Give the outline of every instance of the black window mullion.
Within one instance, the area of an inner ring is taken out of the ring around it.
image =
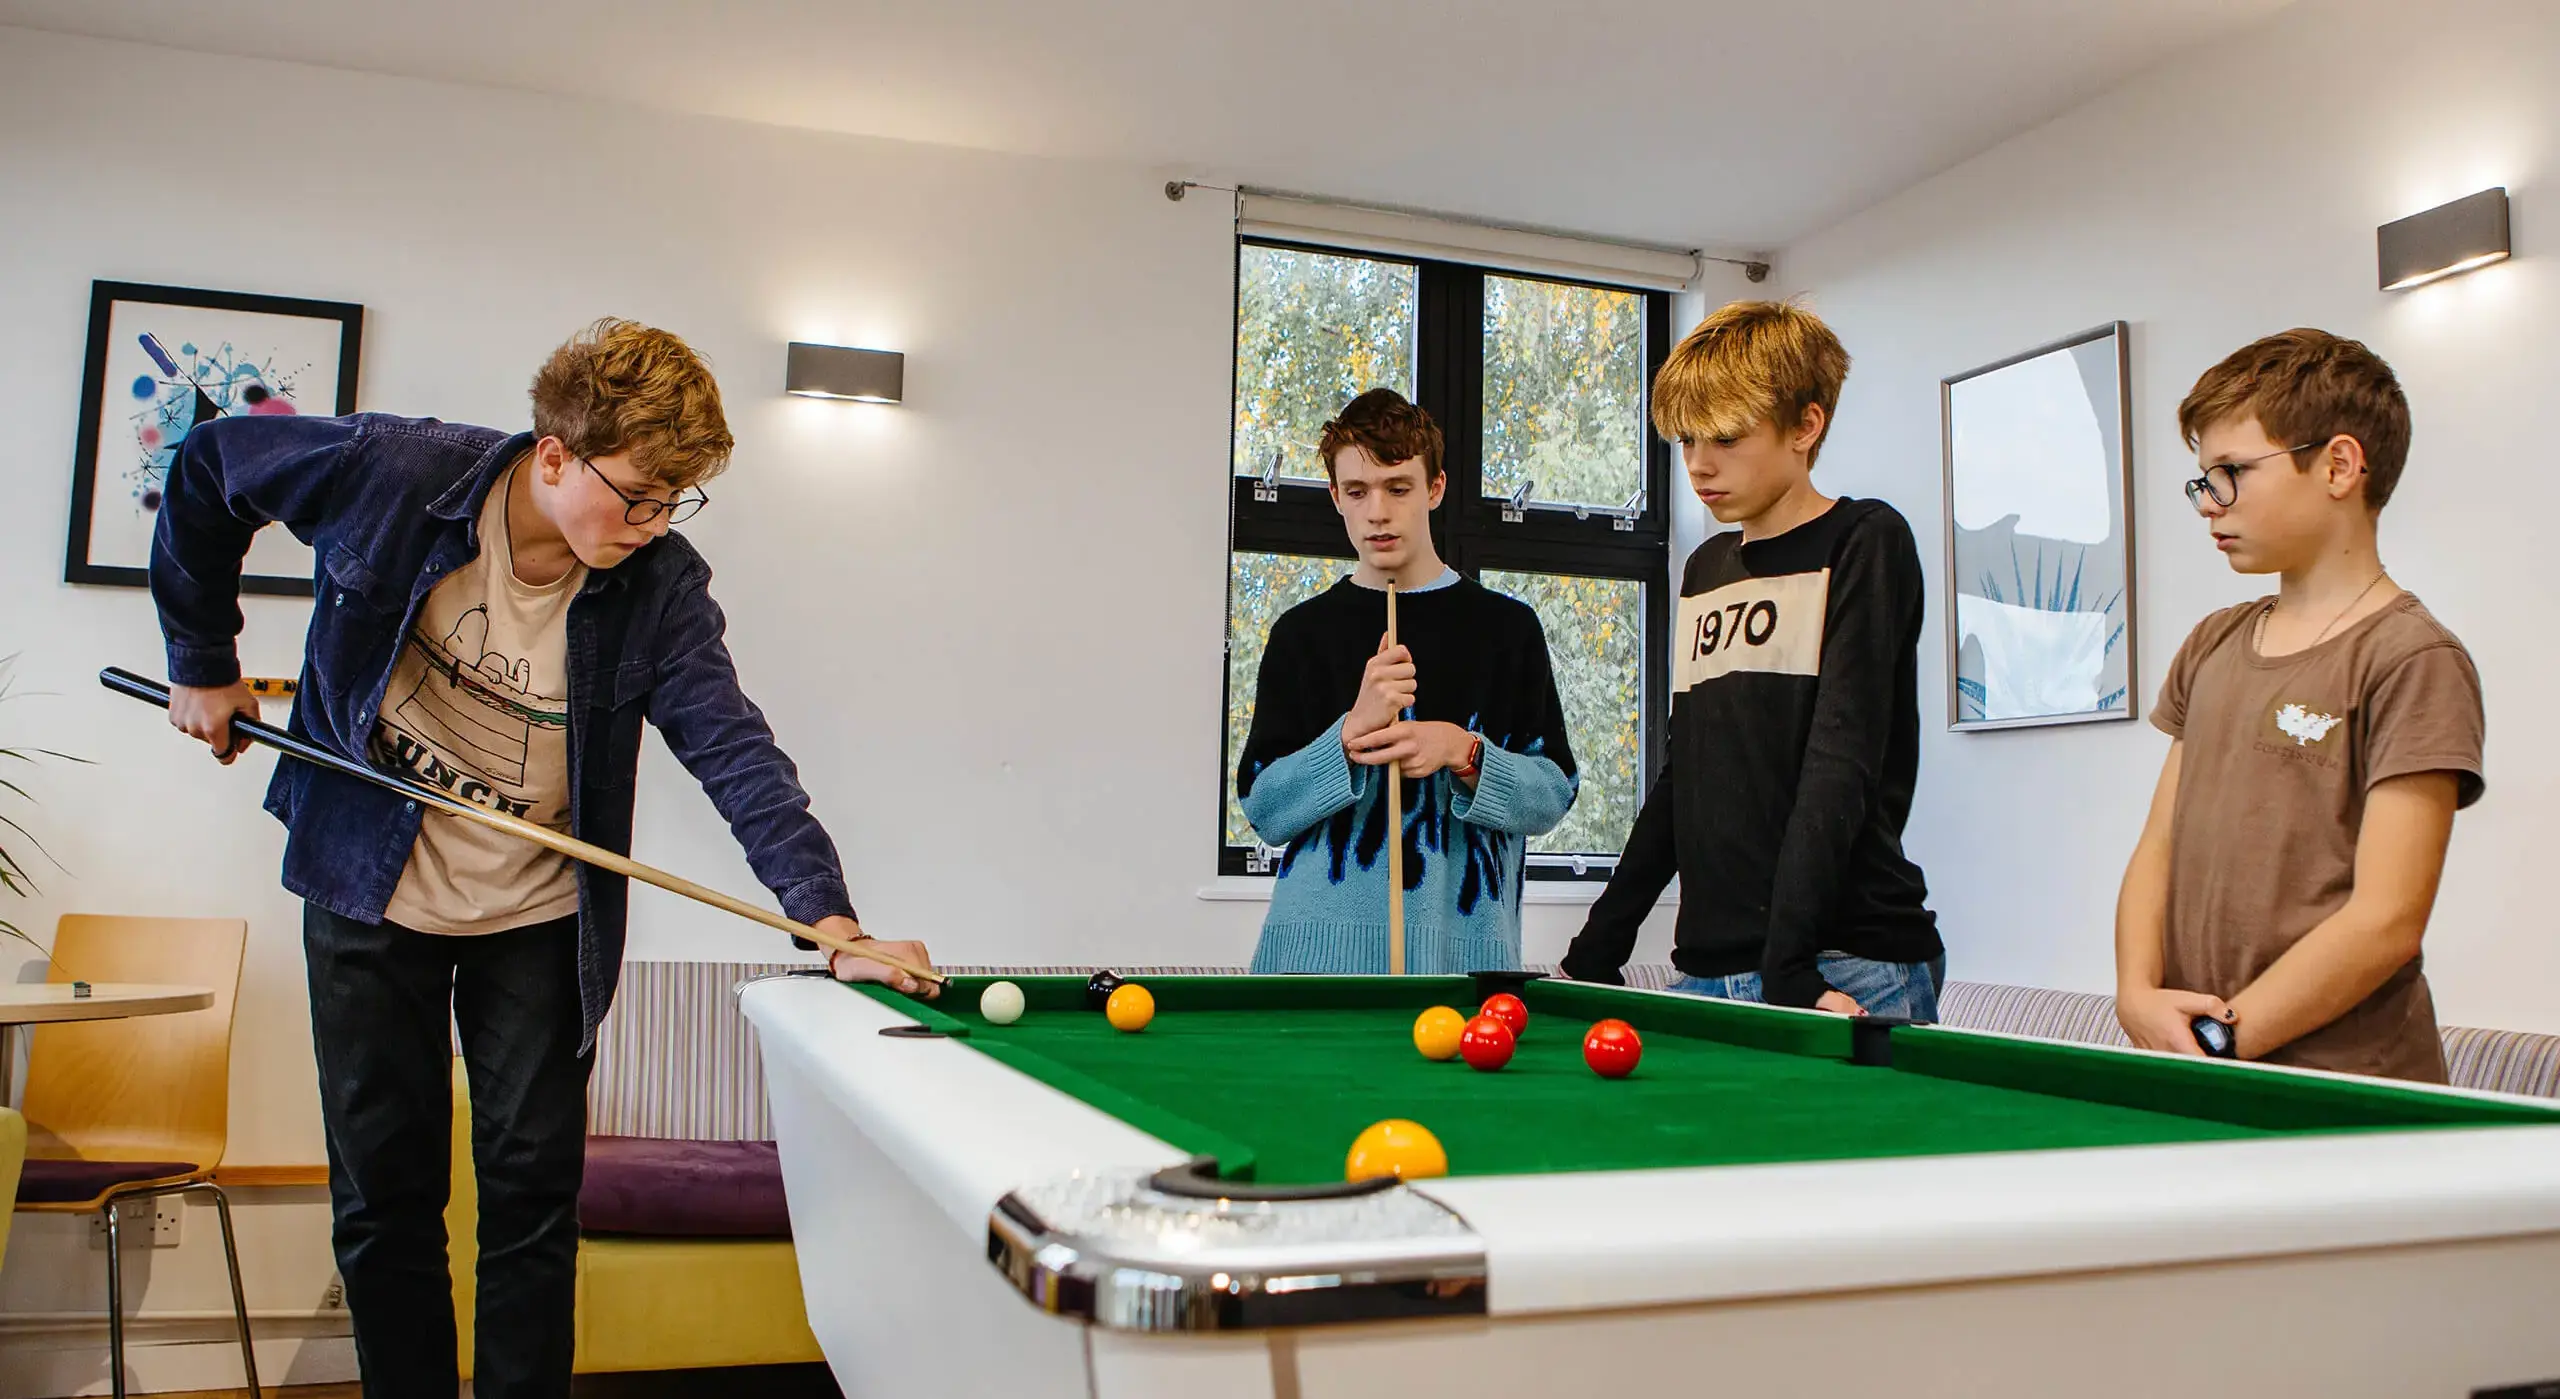
[[[1481,493],[1482,354],[1483,274],[1480,269],[1441,262],[1423,262],[1417,280],[1416,401],[1438,425],[1443,436],[1446,486],[1442,505],[1432,516],[1432,532],[1436,548],[1451,565],[1464,571],[1463,505]]]
[[[1623,579],[1651,583],[1661,581],[1661,551],[1643,546],[1603,549],[1588,545],[1562,546],[1532,541],[1491,540],[1476,542],[1469,559],[1476,573],[1487,569]]]
[[[1641,693],[1645,711],[1645,760],[1640,777],[1640,787],[1648,794],[1654,777],[1664,771],[1668,756],[1670,693],[1668,657],[1672,646],[1674,584],[1658,570],[1645,592],[1646,633],[1645,668]]]
[[[1649,516],[1661,529],[1653,583],[1645,592],[1647,639],[1643,685],[1645,753],[1641,784],[1648,793],[1654,776],[1664,770],[1668,754],[1670,694],[1668,655],[1672,646],[1673,596],[1677,591],[1670,553],[1669,523],[1670,493],[1676,480],[1685,485],[1685,474],[1673,461],[1674,446],[1653,429],[1651,399],[1655,382],[1674,345],[1670,295],[1658,292],[1648,295],[1645,349],[1645,432],[1648,445]]]
[[[1230,547],[1260,551],[1273,547],[1256,541],[1268,538],[1296,538],[1309,535],[1329,541],[1327,547],[1311,551],[1347,557],[1351,547],[1328,491],[1310,486],[1282,486],[1275,501],[1256,501],[1257,482],[1240,477],[1234,482]]]
[[[1451,530],[1464,532],[1488,542],[1515,540],[1572,548],[1589,548],[1603,551],[1631,546],[1649,548],[1659,552],[1668,546],[1667,527],[1649,527],[1640,520],[1630,529],[1618,529],[1609,518],[1598,516],[1579,521],[1564,511],[1530,511],[1522,521],[1507,524],[1500,519],[1498,504],[1481,510],[1452,512]]]

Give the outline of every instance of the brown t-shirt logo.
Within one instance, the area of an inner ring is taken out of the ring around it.
[[[2284,703],[2274,712],[2275,727],[2300,747],[2322,742],[2341,721],[2340,717],[2315,711],[2299,703]]]

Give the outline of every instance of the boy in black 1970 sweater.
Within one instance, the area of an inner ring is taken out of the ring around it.
[[[1901,848],[1917,770],[1916,650],[1922,621],[1923,578],[1910,526],[1885,502],[1823,497],[1809,479],[1848,368],[1848,355],[1822,320],[1785,303],[1739,302],[1710,316],[1673,352],[1655,381],[1655,427],[1680,442],[1691,484],[1719,522],[1741,527],[1706,540],[1686,563],[1675,643],[1669,760],[1650,791],[1613,877],[1562,962],[1572,978],[1618,983],[1643,918],[1675,870],[1683,881],[1673,961],[1684,975],[1673,990],[1771,1004],[1934,1019],[1944,956],[1921,872]]]

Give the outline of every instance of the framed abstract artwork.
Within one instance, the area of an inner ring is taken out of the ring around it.
[[[151,540],[169,471],[191,429],[219,417],[273,414],[339,415],[354,411],[363,315],[358,304],[99,281],[93,283],[64,577],[67,582],[146,586]],[[244,566],[243,592],[308,597],[312,595],[312,554],[279,526],[258,532]]]
[[[1941,381],[1945,472],[1950,729],[1962,730],[2118,720],[2135,717],[2134,608],[2127,326],[2119,321]]]

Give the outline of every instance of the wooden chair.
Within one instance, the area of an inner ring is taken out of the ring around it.
[[[14,1200],[25,1152],[26,1140],[25,1120],[19,1112],[0,1105],[0,1194]],[[15,1211],[10,1214],[0,1214],[0,1266],[4,1268],[10,1221]]]
[[[123,917],[73,914],[61,917],[53,950],[54,980],[172,983],[210,987],[215,1003],[201,1011],[38,1027],[32,1038],[23,1112],[28,1130],[27,1160],[15,1194],[16,1210],[102,1214],[107,1234],[108,1290],[113,1393],[126,1394],[118,1202],[187,1192],[210,1194],[219,1216],[250,1396],[260,1395],[228,1199],[212,1179],[226,1148],[230,1040],[247,929],[242,920]]]

